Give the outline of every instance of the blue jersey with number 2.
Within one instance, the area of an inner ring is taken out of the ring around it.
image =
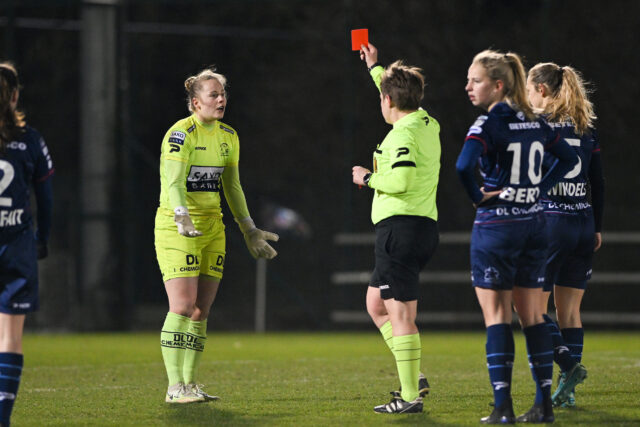
[[[19,232],[31,226],[32,218],[30,203],[31,188],[39,182],[47,179],[53,174],[54,170],[50,155],[44,140],[36,130],[27,126],[19,138],[6,144],[4,151],[0,153],[0,243],[5,243],[12,240]]]

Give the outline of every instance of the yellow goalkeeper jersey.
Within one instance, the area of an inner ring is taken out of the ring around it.
[[[171,216],[175,207],[180,206],[186,207],[191,215],[221,215],[221,200],[222,178],[225,168],[238,167],[239,157],[239,141],[236,131],[229,126],[219,121],[209,124],[203,124],[193,115],[177,122],[168,130],[163,139],[161,148],[160,167],[161,190],[159,211]],[[224,182],[229,186],[239,186],[239,180],[237,174],[224,174],[238,180],[238,183]]]

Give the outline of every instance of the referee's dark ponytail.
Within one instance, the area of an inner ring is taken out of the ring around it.
[[[17,71],[11,62],[0,62],[0,150],[4,153],[5,145],[16,138],[25,126],[25,117],[24,113],[16,109],[12,102],[20,88]]]

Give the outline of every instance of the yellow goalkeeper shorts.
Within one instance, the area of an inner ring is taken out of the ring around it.
[[[221,217],[201,216],[190,216],[196,229],[201,232],[203,236],[193,237],[186,237],[179,234],[172,216],[157,212],[155,222],[155,246],[157,258],[164,282],[177,277],[196,277],[200,275],[212,276],[221,279],[223,275],[225,253],[225,227]]]

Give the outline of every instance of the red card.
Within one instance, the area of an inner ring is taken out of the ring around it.
[[[362,45],[368,46],[368,29],[356,29],[351,31],[351,35],[352,51],[359,51]]]

